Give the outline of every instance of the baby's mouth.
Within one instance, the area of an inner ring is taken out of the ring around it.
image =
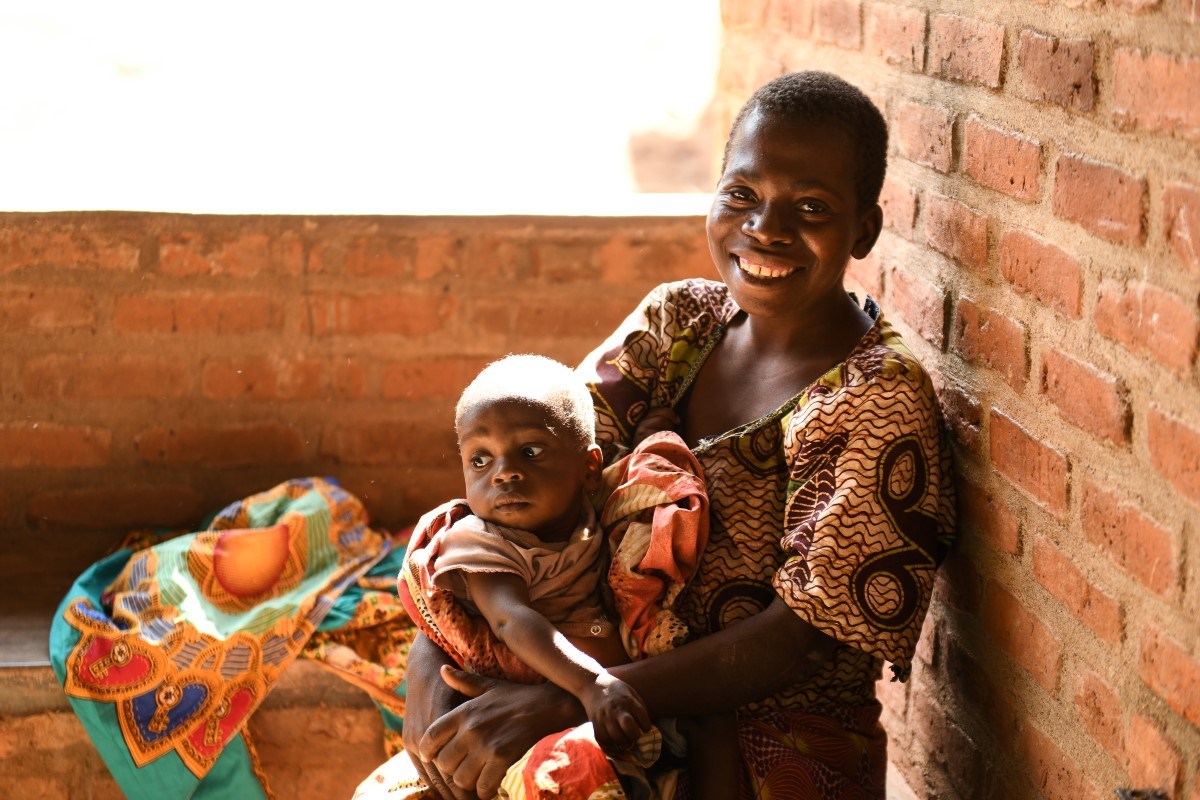
[[[517,506],[524,506],[528,505],[528,501],[520,497],[508,495],[500,498],[496,501],[495,506],[497,509],[501,508]]]
[[[799,267],[793,266],[787,267],[769,266],[752,262],[740,256],[736,258],[736,262],[739,268],[749,274],[760,278],[775,279],[786,277],[796,271]]]

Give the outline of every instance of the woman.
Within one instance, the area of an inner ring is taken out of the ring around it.
[[[598,416],[597,437],[609,461],[629,446],[636,427],[656,418],[678,429],[705,470],[711,504],[709,542],[697,576],[677,605],[694,638],[677,650],[612,670],[639,693],[654,718],[703,716],[737,711],[743,790],[799,798],[882,797],[887,748],[873,686],[886,659],[899,679],[906,679],[936,571],[954,532],[949,454],[930,380],[871,300],[861,306],[842,286],[849,258],[865,258],[876,242],[883,219],[877,200],[886,166],[886,128],[880,113],[860,91],[832,75],[811,72],[782,76],[755,92],[734,122],[707,228],[710,250],[723,282],[690,281],[662,286],[581,367],[592,387]],[[518,686],[460,673],[423,637],[410,653],[404,742],[418,768],[444,798],[493,797],[506,769],[544,737],[586,721],[576,701],[552,685]],[[655,793],[675,793],[677,783],[660,775]]]

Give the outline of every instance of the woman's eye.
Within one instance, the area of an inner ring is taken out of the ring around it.
[[[739,202],[752,202],[754,198],[753,193],[746,189],[736,187],[729,190],[727,193],[729,197]]]
[[[480,469],[485,468],[492,460],[492,456],[477,454],[470,457],[470,463],[473,468]]]
[[[526,445],[522,450],[522,454],[527,458],[536,458],[544,451],[544,447],[537,445]]]

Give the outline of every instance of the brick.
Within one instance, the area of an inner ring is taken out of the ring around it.
[[[90,427],[34,423],[30,424],[0,424],[0,467],[13,468],[38,467],[94,467],[108,465],[111,455],[112,435],[109,430]]]
[[[1067,608],[1071,614],[1109,644],[1119,645],[1124,632],[1123,615],[1120,603],[1090,580],[1079,570],[1068,556],[1044,538],[1039,538],[1035,543],[1033,551],[1034,574],[1038,582]]]
[[[1117,495],[1105,491],[1092,482],[1085,482],[1080,507],[1081,526],[1086,537],[1115,563],[1130,573],[1150,590],[1163,596],[1171,591],[1179,579],[1179,567],[1175,554],[1177,548],[1174,535],[1143,514],[1134,504],[1121,501]]]
[[[941,398],[944,414],[951,433],[957,442],[970,450],[977,452],[980,440],[982,421],[982,409],[980,401],[973,395],[958,387],[950,386],[943,391]]]
[[[815,0],[813,11],[813,36],[816,40],[832,44],[845,49],[856,50],[862,47],[862,13],[860,3],[856,0]]]
[[[1074,154],[1063,154],[1057,161],[1052,197],[1053,213],[1058,217],[1080,225],[1097,236],[1119,244],[1140,244],[1144,239],[1143,215],[1146,195],[1146,181],[1115,166]]]
[[[1019,600],[1006,589],[993,581],[988,584],[983,616],[984,628],[993,640],[1049,693],[1054,694],[1058,683],[1058,676],[1061,664],[1061,646],[1045,624],[1024,607]]]
[[[932,16],[930,24],[930,40],[927,70],[930,74],[944,79],[996,88],[1001,85],[1004,56],[1004,26],[958,16],[937,14]]]
[[[894,178],[888,177],[884,182],[879,200],[883,213],[885,227],[890,228],[911,241],[915,227],[918,198],[916,190]]]
[[[947,300],[945,293],[935,285],[901,267],[896,267],[890,273],[891,300],[903,320],[924,339],[939,350],[943,348],[945,337]]]
[[[867,25],[867,40],[870,51],[881,57],[889,64],[916,72],[923,72],[925,56],[926,14],[920,9],[884,3],[876,3],[869,7]]]
[[[1156,723],[1136,711],[1131,714],[1126,740],[1137,744],[1128,749],[1127,769],[1132,785],[1140,787],[1152,787],[1165,790],[1167,797],[1175,797],[1180,776],[1182,764],[1178,749]]]
[[[25,366],[22,377],[23,392],[29,398],[75,401],[87,401],[95,399],[164,399],[185,397],[190,393],[192,386],[191,370],[177,360],[133,355],[119,356],[72,356],[52,355],[31,360]]]
[[[1151,408],[1147,416],[1148,428],[1148,447],[1154,468],[1183,494],[1195,502],[1200,502],[1200,431],[1169,415],[1156,408]]]
[[[768,4],[768,0],[720,0],[720,10],[722,22],[725,28],[747,28],[758,29],[762,27],[765,17]]]
[[[1194,273],[1200,273],[1200,187],[1192,185],[1175,183],[1168,186],[1163,194],[1163,234],[1180,262]]]
[[[785,32],[797,37],[806,38],[810,37],[812,26],[812,10],[813,0],[770,0],[767,16],[767,29]]]
[[[972,116],[965,125],[963,148],[963,171],[979,184],[1025,202],[1035,201],[1040,193],[1041,144],[1024,136],[991,126]]]
[[[1196,359],[1200,335],[1200,318],[1195,303],[1187,303],[1173,294],[1148,284],[1138,282],[1125,286],[1106,280],[1101,286],[1094,313],[1096,330],[1103,336],[1118,341],[1129,349],[1150,354],[1163,364],[1179,373],[1187,373]]]
[[[462,274],[470,276],[474,280],[528,280],[532,273],[532,250],[528,241],[505,235],[480,235],[472,235],[466,239],[460,256]]]
[[[554,283],[566,283],[593,280],[600,275],[599,254],[600,243],[588,241],[578,242],[573,241],[559,242],[535,243],[533,247],[533,273],[535,278]]]
[[[321,362],[313,360],[296,360],[273,357],[249,357],[233,359],[218,359],[206,361],[201,372],[201,391],[206,398],[214,400],[246,399],[263,401],[317,399],[323,395],[325,384],[325,367]]]
[[[992,494],[969,482],[964,482],[960,490],[960,510],[962,521],[983,540],[1005,552],[1015,556],[1020,554],[1020,521],[1011,509],[1001,500]]]
[[[978,614],[982,601],[982,579],[974,563],[964,555],[951,550],[938,570],[934,588],[934,597],[938,602],[970,614]],[[933,658],[927,658],[926,662],[933,663]],[[918,641],[918,652],[923,647]]]
[[[33,496],[28,500],[27,519],[38,526],[59,525],[82,528],[183,527],[199,522],[204,510],[201,495],[190,485],[151,485],[77,489],[45,492]]]
[[[92,269],[131,272],[139,268],[140,246],[125,236],[99,231],[90,231],[77,229],[65,230],[42,224],[34,223],[0,230],[0,272],[12,271],[34,267],[77,269]]]
[[[302,274],[304,266],[303,244],[296,234],[289,232],[277,237],[259,233],[248,233],[226,239],[216,239],[199,233],[187,233],[161,238],[159,245],[159,270],[165,274],[179,276],[210,275],[214,276],[249,277],[265,273],[280,272],[291,275]]]
[[[1031,723],[1025,729],[1021,738],[1021,746],[1027,771],[1034,786],[1046,800],[1097,800],[1101,796],[1096,786],[1088,780],[1086,768],[1066,753],[1035,725]]]
[[[980,307],[968,298],[963,297],[957,305],[955,331],[958,351],[967,361],[994,369],[1003,375],[1006,381],[1020,392],[1023,388],[1029,374],[1028,351],[1028,332],[1025,326],[1009,318],[997,310]]]
[[[321,455],[345,464],[377,465],[393,463],[406,457],[417,459],[429,469],[443,464],[448,468],[459,463],[456,437],[454,432],[452,413],[448,413],[445,421],[436,425],[416,421],[363,423],[330,426],[322,436]]]
[[[462,275],[461,259],[464,248],[464,238],[447,235],[426,235],[417,239],[414,277],[418,280],[425,280],[436,277],[447,276],[458,276]]]
[[[1112,115],[1115,122],[1125,127],[1179,134],[1189,139],[1200,139],[1200,58],[1157,52],[1147,53],[1138,49],[1118,48],[1113,56]]]
[[[1111,754],[1119,761],[1124,761],[1125,743],[1123,725],[1122,701],[1119,695],[1095,673],[1088,672],[1081,677],[1074,701],[1078,719],[1090,736],[1106,751]]]
[[[1171,636],[1153,626],[1147,626],[1142,633],[1139,654],[1139,674],[1145,684],[1168,704],[1175,712],[1194,725],[1200,724],[1200,661]]]
[[[589,301],[587,313],[581,317],[579,301],[574,298],[559,299],[546,297],[538,305],[517,308],[512,333],[522,338],[538,337],[548,339],[560,339],[566,336],[574,336],[597,341],[610,333],[633,309],[634,304],[621,298],[593,298]]]
[[[319,336],[336,335],[373,335],[396,334],[412,337],[428,336],[442,329],[453,314],[455,307],[455,297],[451,295],[410,292],[380,292],[371,294],[332,293],[325,295],[309,295],[309,305],[314,333]]]
[[[914,162],[946,173],[950,171],[952,159],[952,133],[953,117],[949,110],[910,102],[898,103],[893,134],[901,155]]]
[[[335,397],[339,399],[361,399],[367,395],[367,385],[366,368],[361,362],[348,358],[335,363],[333,370],[333,384]]]
[[[920,684],[913,692],[909,721],[925,744],[924,753],[928,760],[939,767],[963,796],[969,796],[974,788],[980,785],[983,774],[983,764],[979,748],[953,720],[953,715],[939,707]]]
[[[289,426],[272,423],[253,423],[243,425],[202,427],[154,428],[137,436],[135,442],[137,453],[145,463],[169,466],[196,465],[210,467],[231,467],[298,463],[305,457],[305,441],[300,431]]]
[[[1160,8],[1162,0],[1115,0],[1116,4],[1135,14],[1153,10]]]
[[[1088,112],[1096,105],[1095,46],[1089,39],[1063,39],[1024,29],[1019,36],[1018,61],[1021,71],[1021,95],[1028,99],[1053,104],[1077,112]]]
[[[1002,235],[999,243],[1001,272],[1019,294],[1028,294],[1040,303],[1071,319],[1080,319],[1082,310],[1083,276],[1079,261],[1065,251],[1025,231],[1009,230]]]
[[[1067,499],[1069,464],[1066,456],[1036,438],[1012,420],[993,408],[990,419],[990,457],[996,468],[1053,514],[1061,519],[1067,511]]]
[[[420,399],[435,398],[456,399],[467,385],[486,364],[488,359],[478,358],[459,358],[454,357],[389,363],[382,367],[381,396],[385,399]]]
[[[667,238],[659,238],[648,236],[613,236],[599,248],[600,274],[605,283],[623,285],[649,285],[692,277],[715,277],[716,273],[702,225],[697,223],[694,233],[690,228],[686,234]]]
[[[8,286],[0,289],[0,333],[15,333],[93,329],[96,325],[95,300],[91,292],[82,289],[33,286]]]
[[[935,250],[978,272],[986,269],[988,244],[987,218],[962,203],[940,195],[928,194],[925,201],[923,228],[927,242]]]
[[[962,640],[954,636],[948,636],[943,651],[945,656],[940,669],[941,683],[951,691],[959,706],[984,713],[1002,704],[992,702],[996,694],[982,664],[964,648]]]
[[[318,273],[340,274],[354,278],[411,278],[415,259],[416,243],[412,238],[406,237],[373,234],[345,240],[322,241],[313,246],[311,258],[312,271]]]
[[[1040,393],[1054,405],[1066,420],[1103,440],[1116,444],[1128,443],[1131,420],[1127,389],[1122,381],[1051,348],[1043,353]]]
[[[117,298],[112,324],[115,331],[126,333],[242,334],[267,330],[279,330],[282,326],[283,316],[279,306],[267,293],[250,293],[180,292],[176,293],[154,292]]]

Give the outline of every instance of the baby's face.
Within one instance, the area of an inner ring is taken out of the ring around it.
[[[583,488],[598,479],[600,462],[598,448],[584,448],[568,435],[558,432],[552,418],[543,409],[516,402],[506,401],[485,405],[468,411],[459,422],[459,442],[467,500],[473,514],[487,521],[533,533],[544,541],[565,541],[575,529],[582,510]]]

